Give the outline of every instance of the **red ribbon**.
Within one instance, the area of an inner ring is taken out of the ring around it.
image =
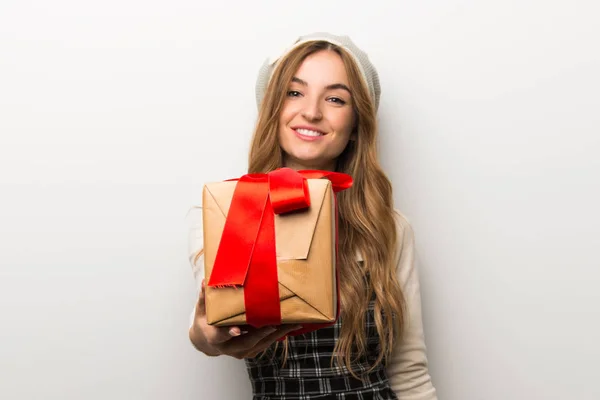
[[[256,327],[281,324],[281,317],[277,271],[274,224],[274,214],[281,214],[308,208],[311,203],[306,179],[325,178],[331,180],[334,193],[351,187],[352,179],[349,175],[335,172],[315,170],[296,171],[289,168],[280,168],[266,174],[247,174],[238,179],[209,281],[208,285],[212,287],[244,287],[244,295],[247,323]],[[304,333],[329,324],[309,324],[292,334]],[[336,255],[337,253],[337,225],[336,227]],[[339,294],[338,296],[338,314],[339,312]]]

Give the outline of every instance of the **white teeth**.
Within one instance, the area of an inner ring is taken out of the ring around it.
[[[319,132],[306,129],[297,129],[296,131],[301,134],[307,136],[311,136],[315,137],[318,136],[322,136],[323,134]]]

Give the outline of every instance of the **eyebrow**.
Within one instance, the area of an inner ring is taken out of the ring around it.
[[[351,95],[351,91],[349,87],[344,84],[340,83],[334,83],[336,84],[331,84],[327,86],[326,87],[327,90],[340,89],[346,90]],[[299,78],[294,76],[292,79],[292,82],[295,82],[300,84],[304,86],[308,86],[307,82]]]

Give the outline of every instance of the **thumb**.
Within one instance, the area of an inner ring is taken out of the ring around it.
[[[200,292],[196,309],[196,313],[200,316],[204,316],[206,312],[205,311],[205,280],[203,279],[202,281],[201,288]]]

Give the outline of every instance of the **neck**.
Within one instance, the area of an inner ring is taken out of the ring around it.
[[[289,168],[296,170],[315,170],[336,171],[336,161],[334,160],[326,164],[312,163],[300,162],[293,160],[285,160],[284,158],[283,166]]]

